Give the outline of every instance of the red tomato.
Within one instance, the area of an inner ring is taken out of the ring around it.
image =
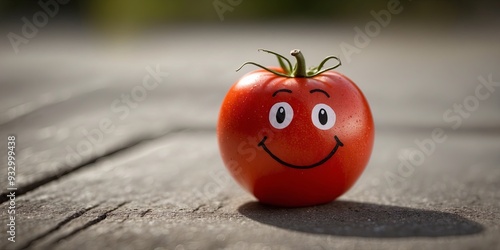
[[[346,192],[356,181],[364,169],[371,154],[374,138],[374,124],[368,103],[359,88],[346,76],[331,70],[337,66],[322,70],[323,63],[335,57],[328,57],[318,67],[306,72],[304,60],[300,51],[293,49],[292,53],[298,60],[294,71],[289,61],[282,56],[271,51],[263,50],[278,56],[282,68],[268,68],[252,62],[247,62],[262,68],[245,75],[231,87],[222,104],[217,127],[217,135],[222,158],[227,168],[236,181],[255,196],[262,203],[289,207],[314,205],[330,202]]]

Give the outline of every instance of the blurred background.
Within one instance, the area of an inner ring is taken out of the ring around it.
[[[224,0],[214,1],[210,0],[192,1],[172,0],[168,1],[154,0],[137,1],[127,0],[123,1],[113,0],[102,1],[94,0],[85,1],[77,0],[66,0],[59,3],[65,3],[64,12],[61,16],[69,17],[87,22],[115,25],[124,24],[140,24],[145,25],[160,24],[168,22],[219,21],[219,17],[214,10],[214,5],[232,8],[240,6],[237,11],[229,11],[227,18],[234,20],[278,20],[282,19],[303,20],[345,20],[350,21],[367,19],[366,13],[374,9],[381,9],[386,7],[389,1],[381,0],[366,1],[364,0],[310,1],[291,0],[287,1],[282,0],[274,1],[255,0],[251,1],[239,0],[228,1]],[[498,1],[486,0],[471,1],[465,0],[442,0],[438,1],[424,0],[417,1],[401,1],[401,3],[411,3],[411,7],[402,18],[417,21],[433,21],[464,22],[476,19],[484,21],[491,21],[497,18],[498,9],[500,5]],[[38,1],[17,1],[7,0],[0,3],[0,11],[3,20],[16,19],[27,13],[39,11],[40,7]]]
[[[9,0],[0,2],[0,20],[5,24],[16,24],[22,16],[40,11],[42,5],[54,10],[53,1],[62,7],[55,15],[50,17],[50,22],[62,20],[66,23],[71,22],[106,34],[127,33],[140,33],[150,29],[168,25],[183,23],[196,23],[219,22],[225,19],[233,22],[313,21],[330,22],[365,22],[371,20],[370,11],[385,9],[390,1],[384,0],[364,1],[366,0],[308,1],[292,0],[288,1],[240,0],[210,0],[192,1],[172,0],[168,1],[154,0],[138,1],[128,0],[122,1],[114,0],[100,1],[96,0],[84,1],[79,0],[49,1],[15,1]],[[499,21],[498,12],[500,5],[498,1],[482,0],[474,1],[462,0],[458,1],[448,0],[433,1],[429,0],[412,1],[408,0],[396,1],[406,7],[404,13],[398,17],[398,22],[408,22],[419,23],[423,25],[463,25],[468,23],[488,25]]]

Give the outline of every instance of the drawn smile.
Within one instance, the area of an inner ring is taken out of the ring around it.
[[[303,165],[303,166],[291,164],[284,161],[275,155],[269,150],[265,144],[266,139],[267,141],[267,136],[263,136],[265,137],[258,143],[258,146],[263,148],[272,158],[281,164],[291,168],[300,169],[308,169],[316,167],[323,164],[324,163],[330,159],[336,152],[338,148],[344,146],[344,145],[337,136],[334,136],[336,143],[335,147],[332,150],[326,157],[319,161],[313,164],[309,165]]]

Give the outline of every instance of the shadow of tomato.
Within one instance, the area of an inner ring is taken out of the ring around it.
[[[336,201],[325,205],[300,208],[288,208],[274,207],[255,202],[249,202],[239,207],[238,211],[243,215],[258,222],[269,225],[289,230],[309,233],[341,236],[364,237],[392,238],[411,237],[438,237],[467,235],[481,233],[484,229],[482,225],[459,215],[445,212],[376,204],[345,201]]]

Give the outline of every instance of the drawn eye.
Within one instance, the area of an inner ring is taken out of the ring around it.
[[[286,128],[291,122],[293,118],[294,113],[292,107],[286,102],[278,102],[271,107],[269,114],[269,120],[271,124],[274,128],[281,129]]]
[[[336,115],[335,113],[331,107],[325,104],[318,104],[316,105],[315,105],[312,111],[311,118],[314,125],[318,128],[322,130],[327,130],[333,127],[335,123],[336,119]]]

